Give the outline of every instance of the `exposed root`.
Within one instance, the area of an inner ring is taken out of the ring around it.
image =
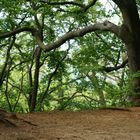
[[[25,119],[19,119],[26,123],[30,125],[37,126],[37,125],[32,123],[32,122],[24,120]]]
[[[121,111],[132,111],[130,109],[126,108],[113,107],[107,107],[103,108],[99,108],[99,109],[104,110],[115,110],[118,111],[116,110]]]
[[[2,109],[0,109],[0,123],[5,125],[7,127],[17,127],[17,125],[11,121],[13,120],[14,122],[19,121],[26,123],[30,125],[37,126],[37,125],[23,119],[16,117],[18,116],[14,113],[9,113]]]
[[[6,127],[17,127],[16,124],[15,124],[9,120],[7,120],[9,119],[4,117],[6,116],[2,116],[0,113],[0,123],[4,124]]]

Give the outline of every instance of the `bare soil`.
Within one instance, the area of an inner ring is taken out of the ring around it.
[[[135,108],[129,108],[128,110],[110,109],[93,110],[76,112],[61,111],[45,112],[36,113],[22,114],[13,114],[2,111],[0,111],[0,140],[140,140],[140,108],[139,107]]]

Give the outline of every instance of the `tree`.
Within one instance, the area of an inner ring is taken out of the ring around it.
[[[3,40],[12,37],[16,36],[16,40],[21,34],[25,33],[32,35],[33,39],[37,44],[35,44],[35,48],[34,59],[35,63],[34,68],[35,66],[34,79],[30,78],[31,91],[29,97],[29,101],[30,111],[34,111],[36,106],[38,87],[39,89],[39,73],[41,64],[40,59],[42,53],[42,49],[46,54],[53,50],[55,50],[61,46],[67,41],[81,37],[90,33],[99,31],[104,32],[110,32],[114,34],[119,38],[120,38],[125,45],[127,52],[128,59],[124,60],[121,65],[113,67],[104,67],[103,70],[107,72],[121,68],[125,66],[128,61],[129,65],[130,72],[134,75],[132,80],[132,95],[133,101],[138,101],[140,98],[140,78],[139,74],[140,68],[140,62],[139,64],[140,56],[139,54],[140,50],[140,42],[139,38],[140,30],[140,23],[138,11],[137,4],[135,0],[112,0],[119,8],[122,15],[123,20],[121,25],[117,25],[107,20],[101,23],[97,22],[97,21],[93,24],[89,25],[88,11],[93,8],[97,5],[99,5],[98,0],[89,0],[87,4],[84,4],[84,1],[59,1],[61,2],[55,1],[45,1],[47,0],[37,1],[39,0],[33,1],[22,0],[18,1],[10,2],[1,1],[0,6],[2,10],[1,14],[9,15],[1,21],[3,26],[1,26],[0,39]],[[70,18],[69,23],[63,23],[65,16]],[[65,34],[61,30],[61,29],[66,27]],[[46,19],[48,19],[52,24],[48,24]],[[53,24],[57,24],[54,30]],[[57,26],[64,26],[60,29]],[[83,20],[77,18],[81,18],[82,16]],[[57,23],[58,19],[60,21]],[[72,24],[72,19],[74,21]],[[94,10],[96,11],[96,7]],[[2,77],[2,79],[6,77]],[[139,103],[136,104],[139,105]]]

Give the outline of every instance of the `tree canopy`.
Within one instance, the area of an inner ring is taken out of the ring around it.
[[[139,37],[140,33],[139,8],[140,1],[130,0],[108,0],[104,2],[97,0],[41,0],[13,0],[9,1],[1,0],[0,3],[0,83],[0,107],[5,108],[10,111],[28,112],[29,111],[40,111],[56,109],[64,110],[66,109],[73,110],[86,109],[110,106],[126,106],[130,105],[129,100],[135,101],[134,104],[139,102],[140,94],[140,81],[139,74],[140,66],[139,62],[140,58],[140,42]]]

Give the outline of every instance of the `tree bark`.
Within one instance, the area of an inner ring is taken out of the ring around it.
[[[140,106],[140,70],[140,34],[140,21],[137,9],[136,2],[135,0],[113,0],[118,6],[120,9],[122,13],[123,19],[123,25],[121,31],[121,37],[124,38],[123,40],[126,46],[128,57],[129,66],[131,74],[133,75],[131,88],[132,94],[131,100],[136,106]],[[125,36],[127,37],[124,37]]]
[[[129,66],[130,71],[132,75],[132,79],[130,80],[133,80],[129,83],[133,83],[130,86],[130,91],[132,92],[130,98],[131,101],[134,105],[139,106],[140,106],[140,43],[138,42],[133,42],[132,44],[126,45],[127,49],[128,56]]]
[[[30,104],[29,108],[31,113],[32,112],[35,111],[37,99],[38,88],[39,84],[39,78],[40,64],[41,50],[41,48],[39,47],[37,47],[36,50],[35,54],[36,52],[35,56],[36,54],[35,59],[35,67],[34,80],[32,89],[30,97],[30,103],[28,104]]]

